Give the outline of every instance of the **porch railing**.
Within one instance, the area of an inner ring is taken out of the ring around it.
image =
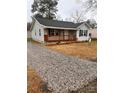
[[[76,36],[65,35],[61,36],[54,36],[44,35],[44,40],[49,42],[56,41],[75,41],[76,40]]]

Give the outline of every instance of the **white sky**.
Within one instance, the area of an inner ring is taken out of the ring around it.
[[[74,12],[75,10],[79,10],[80,9],[82,4],[81,5],[81,0],[59,0],[57,7],[58,9],[57,15],[59,15],[63,18],[61,19],[69,18],[73,11]],[[31,21],[31,17],[30,16],[32,15],[31,10],[31,5],[33,2],[33,0],[27,0],[27,20],[30,21]],[[87,17],[90,17],[88,14]]]

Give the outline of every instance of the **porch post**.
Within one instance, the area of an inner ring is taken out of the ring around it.
[[[63,30],[63,41],[64,39],[64,28]]]
[[[60,40],[61,29],[59,32],[59,42]]]
[[[68,32],[68,38],[70,41],[70,29]]]
[[[44,35],[45,42],[46,41],[48,41],[48,35]]]

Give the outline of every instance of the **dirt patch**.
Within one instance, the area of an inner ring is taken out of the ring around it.
[[[44,82],[42,80],[37,74],[34,70],[28,67],[27,72],[27,93],[50,93],[52,92],[48,91],[47,86],[48,85]]]
[[[68,55],[77,56],[77,57],[89,60],[93,61],[97,61],[97,56],[96,58],[97,54],[97,41],[93,41],[90,43],[86,42],[76,43],[67,44],[59,45],[46,46],[46,47],[55,51],[63,53]]]

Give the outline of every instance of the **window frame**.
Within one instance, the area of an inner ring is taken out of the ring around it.
[[[88,30],[79,30],[79,37],[84,36],[86,36],[87,38],[88,34]]]
[[[59,31],[58,30],[54,30],[54,36],[59,36]]]
[[[88,31],[89,30],[84,30],[83,34],[84,33],[83,35],[87,37]]]
[[[83,30],[79,30],[79,37],[83,36]]]
[[[51,36],[59,36],[59,31],[54,29],[49,29],[48,31],[48,35]]]
[[[37,34],[35,29],[35,31],[35,37]]]
[[[41,29],[39,29],[39,36],[41,36]]]

